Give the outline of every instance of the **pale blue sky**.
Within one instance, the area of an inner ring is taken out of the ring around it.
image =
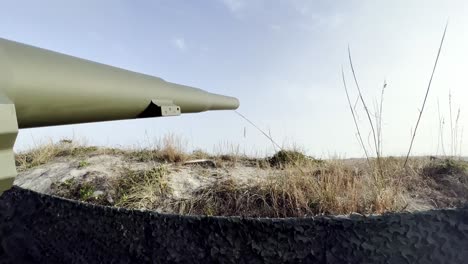
[[[349,42],[353,52],[355,64],[365,97],[371,101],[376,99],[384,79],[388,82],[384,105],[384,152],[388,155],[401,155],[406,151],[428,80],[445,22],[450,17],[450,23],[445,44],[415,145],[415,154],[435,154],[438,150],[438,135],[437,98],[440,102],[442,114],[448,121],[448,91],[452,91],[454,108],[461,106],[460,127],[467,124],[468,108],[463,103],[468,96],[466,77],[468,73],[468,4],[464,1],[344,1],[268,0],[144,1],[15,1],[0,1],[0,37],[9,39],[120,67],[161,77],[169,81],[198,87],[209,91],[238,97],[241,102],[240,111],[272,135],[280,144],[300,146],[310,154],[322,157],[338,154],[347,157],[359,157],[363,155],[355,136],[354,128],[341,81],[340,65],[348,69],[346,49]],[[73,137],[86,140],[91,144],[115,146],[143,146],[168,133],[180,134],[188,143],[189,148],[201,148],[212,151],[226,145],[234,145],[249,154],[272,152],[272,144],[233,112],[221,111],[158,119],[122,121],[22,130],[17,140],[17,149],[24,149],[36,143]],[[449,149],[450,137],[445,137],[445,148]],[[443,133],[449,135],[448,122]],[[462,144],[465,155],[468,148],[466,144]],[[360,115],[361,122],[365,124],[364,115]],[[346,73],[351,85],[350,73]]]

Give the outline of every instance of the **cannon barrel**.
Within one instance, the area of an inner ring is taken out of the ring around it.
[[[134,72],[50,51],[6,40],[0,38],[0,91],[15,104],[19,128],[24,128],[79,123],[171,115],[176,115],[180,113],[192,113],[210,110],[223,110],[236,109],[239,105],[239,101],[235,98],[209,93],[199,89],[167,82],[160,78]],[[167,112],[157,110],[163,106],[168,110],[170,106],[174,106],[175,111]]]
[[[160,78],[114,67],[35,47],[0,38],[0,193],[11,186],[16,172],[12,148],[19,128],[27,128],[104,121],[179,115],[187,113],[194,113],[212,110],[232,110],[238,108],[239,102],[236,98],[207,92],[200,89],[168,82]]]

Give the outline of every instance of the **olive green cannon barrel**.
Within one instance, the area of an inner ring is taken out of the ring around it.
[[[200,89],[168,82],[160,78],[130,71],[70,56],[0,38],[0,193],[12,186],[16,171],[12,149],[19,128],[27,128],[104,121],[165,116],[175,116],[187,113],[194,113],[212,110],[230,110],[238,108],[239,102],[236,98],[210,93]]]

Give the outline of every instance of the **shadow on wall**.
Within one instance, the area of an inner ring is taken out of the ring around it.
[[[232,263],[384,263],[461,263],[468,258],[468,208],[427,211],[411,214],[407,213],[368,217],[361,216],[272,219],[179,216],[96,206],[53,197],[15,187],[3,194],[0,200],[0,263],[172,263],[209,263],[213,262]]]

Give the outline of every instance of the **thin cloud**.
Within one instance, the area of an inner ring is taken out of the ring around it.
[[[270,24],[269,27],[271,31],[273,31],[277,32],[282,30],[282,26],[281,26],[277,24]]]
[[[311,31],[321,30],[322,29],[335,30],[344,24],[344,19],[342,15],[338,14],[332,14],[328,15],[320,14],[312,14],[307,17],[307,18],[302,20],[297,23],[298,28],[302,30]]]
[[[178,49],[182,51],[186,51],[187,49],[187,48],[184,38],[176,38],[174,39],[173,40],[173,45]]]
[[[305,15],[309,14],[311,5],[314,2],[302,0],[293,0],[289,2],[294,10],[301,15],[305,16]]]
[[[241,0],[221,0],[221,1],[232,13],[236,13],[243,9],[245,6],[245,1]]]

